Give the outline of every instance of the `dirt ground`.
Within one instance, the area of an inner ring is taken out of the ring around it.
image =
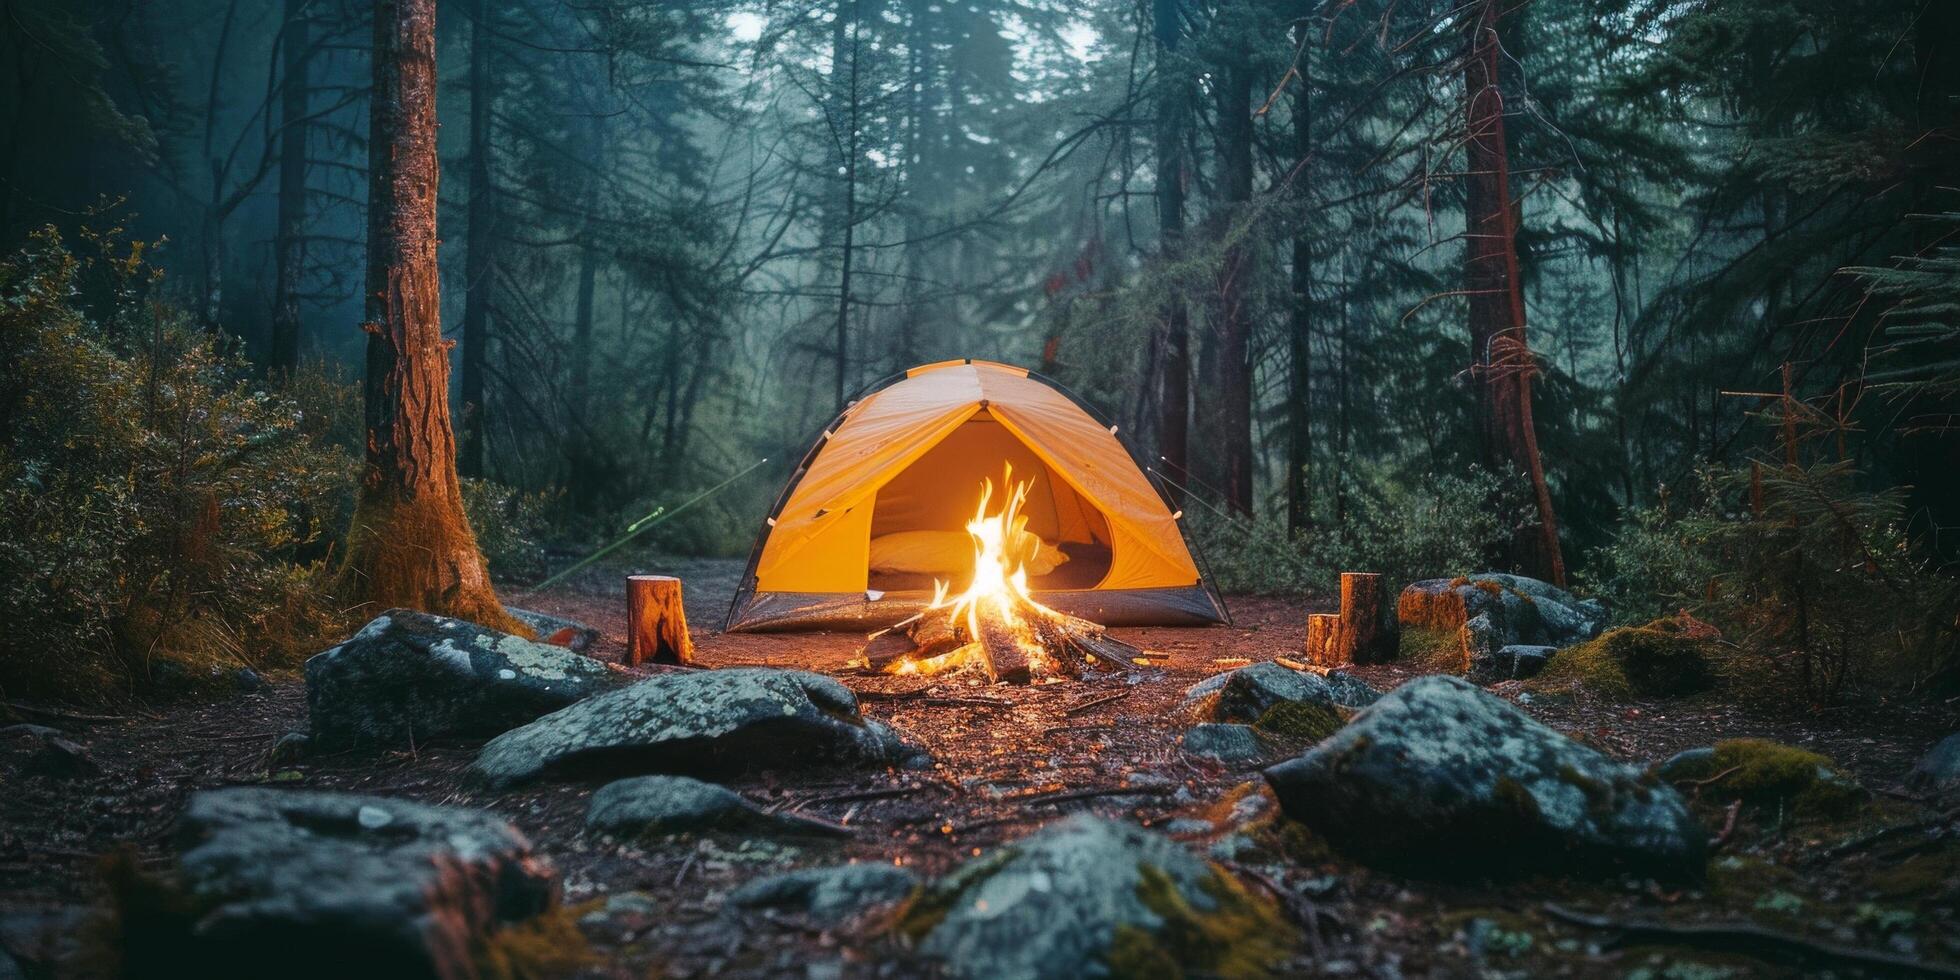
[[[900,976],[931,973],[881,917],[826,931],[787,917],[722,909],[725,892],[755,875],[798,866],[860,861],[895,862],[935,876],[983,850],[1083,809],[1155,826],[1183,816],[1213,820],[1215,831],[1181,836],[1200,851],[1237,828],[1221,805],[1262,792],[1255,769],[1229,770],[1183,756],[1176,707],[1185,688],[1211,673],[1297,651],[1307,613],[1332,604],[1301,599],[1231,598],[1233,627],[1116,630],[1163,666],[1129,681],[986,687],[965,679],[860,677],[844,666],[863,640],[858,634],[720,635],[717,630],[740,564],[685,559],[643,569],[681,575],[703,666],[764,665],[829,673],[858,692],[866,711],[933,753],[935,767],[912,772],[756,771],[729,784],[765,805],[819,816],[856,829],[843,843],[795,844],[707,836],[635,843],[586,834],[581,821],[593,784],[547,783],[500,794],[469,787],[459,778],[477,743],[440,741],[385,755],[336,755],[273,765],[268,750],[282,733],[305,729],[304,688],[295,675],[220,702],[157,706],[113,717],[23,716],[67,731],[100,765],[100,773],[64,780],[0,771],[0,943],[31,965],[59,952],[102,896],[98,856],[128,846],[145,868],[167,867],[172,823],[192,789],[251,782],[352,791],[490,808],[517,824],[561,870],[569,904],[629,891],[648,892],[656,912],[592,925],[592,976]],[[1960,963],[1960,856],[1948,821],[1859,843],[1882,826],[1926,821],[1929,810],[1897,795],[1899,777],[1952,724],[1951,705],[1868,706],[1798,719],[1753,716],[1720,695],[1667,703],[1599,704],[1584,698],[1525,697],[1526,711],[1619,758],[1645,762],[1722,738],[1760,735],[1827,754],[1879,795],[1868,825],[1822,829],[1747,818],[1730,835],[1709,885],[1689,892],[1534,881],[1471,887],[1382,876],[1305,846],[1278,821],[1255,833],[1277,873],[1246,870],[1260,853],[1224,862],[1262,889],[1282,890],[1305,936],[1287,974],[1673,976],[1789,975],[1829,964],[1813,951],[1785,957],[1772,940],[1714,953],[1663,940],[1616,944],[1616,932],[1572,925],[1545,911],[1547,901],[1612,917],[1686,924],[1746,922],[1803,939],[1935,962]],[[576,618],[602,628],[601,658],[623,653],[623,566],[589,573],[545,594],[509,593],[512,604]],[[1391,665],[1359,671],[1379,687],[1393,687],[1415,672]]]

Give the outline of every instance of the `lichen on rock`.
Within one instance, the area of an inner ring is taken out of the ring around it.
[[[322,752],[358,747],[391,747],[448,735],[492,736],[623,683],[623,678],[602,664],[561,647],[541,644],[462,620],[396,608],[376,617],[344,642],[310,658],[305,665],[310,734]]]
[[[812,764],[887,766],[917,764],[924,754],[903,742],[882,723],[861,717],[855,695],[834,679],[805,672],[758,667],[659,675],[579,703],[501,735],[485,745],[472,767],[473,776],[498,789],[557,772],[603,768],[608,774],[716,772]]]
[[[919,942],[920,951],[942,960],[951,976],[1019,980],[1108,976],[1261,976],[1295,940],[1292,928],[1270,903],[1171,840],[1139,827],[1078,815],[971,861],[919,896],[901,923]]]
[[[1301,756],[1264,771],[1285,812],[1354,857],[1432,877],[1504,876],[1540,872],[1586,876],[1626,871],[1663,878],[1693,878],[1700,874],[1708,836],[1677,792],[1542,725],[1509,704],[1457,678],[1433,676],[1406,683]]]

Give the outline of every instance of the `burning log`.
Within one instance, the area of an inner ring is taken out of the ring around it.
[[[1139,666],[1140,650],[1108,635],[1102,626],[1047,607],[1034,600],[1027,587],[1025,560],[1038,549],[1018,512],[1027,494],[1027,483],[1012,484],[1010,466],[1004,486],[1013,487],[1000,511],[991,515],[986,511],[994,490],[991,480],[983,482],[978,510],[966,527],[976,544],[972,583],[956,598],[949,598],[946,583],[941,582],[932,602],[920,615],[869,638],[860,656],[866,668],[886,673],[934,673],[970,664],[978,665],[993,682],[1028,683],[1036,679],[1076,678],[1104,664],[1128,668]]]
[[[978,666],[992,682],[1029,683],[1038,677],[1075,679],[1090,671],[1137,668],[1141,650],[1111,636],[1100,625],[1036,604],[1017,609],[1013,622],[1002,616],[977,616],[978,634],[972,634],[968,623],[956,620],[944,609],[930,609],[906,623],[871,636],[861,654],[867,669],[884,673],[936,673],[970,664]]]

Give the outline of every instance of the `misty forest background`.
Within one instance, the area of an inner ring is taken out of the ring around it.
[[[652,535],[666,553],[741,556],[794,461],[853,391],[908,366],[954,357],[994,358],[1043,371],[1104,411],[1172,483],[1218,581],[1230,592],[1323,589],[1344,566],[1410,578],[1512,566],[1610,597],[1623,620],[1693,608],[1739,638],[1800,661],[1809,700],[1838,696],[1883,656],[1908,686],[1952,679],[1960,492],[1960,7],[1937,0],[1486,0],[825,0],[813,3],[443,0],[438,25],[443,315],[453,354],[455,423],[472,522],[501,580],[524,584],[767,456],[771,461]],[[345,528],[359,443],[371,5],[347,0],[9,0],[0,19],[0,234],[6,351],[4,597],[19,642],[87,650],[125,672],[204,643],[245,657],[252,631],[290,634]],[[1477,266],[1502,259],[1513,242],[1527,354]]]

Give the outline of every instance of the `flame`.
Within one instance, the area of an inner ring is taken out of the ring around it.
[[[935,579],[935,593],[928,610],[948,609],[951,619],[965,624],[968,645],[920,663],[907,662],[905,672],[931,673],[955,667],[984,652],[981,645],[983,619],[1008,632],[1008,637],[1028,658],[1032,672],[1038,675],[1048,672],[1048,656],[1023,616],[1024,609],[1058,615],[1034,600],[1028,587],[1027,562],[1035,558],[1042,545],[1041,538],[1026,531],[1027,518],[1020,513],[1030,487],[1029,481],[1014,482],[1010,463],[1005,467],[1001,486],[1010,488],[1000,508],[991,515],[987,512],[996,492],[992,479],[983,479],[977,511],[964,527],[974,542],[973,574],[968,587],[956,597],[950,596],[949,584]]]

